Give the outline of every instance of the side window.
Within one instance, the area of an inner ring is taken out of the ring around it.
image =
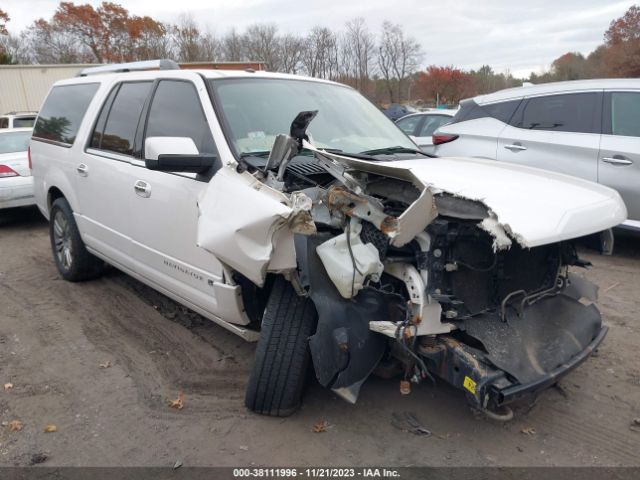
[[[479,105],[473,100],[467,100],[460,103],[460,109],[449,123],[457,123],[486,117],[494,118],[508,124],[522,100],[517,98],[516,100],[511,100],[503,101],[486,105]]]
[[[517,100],[513,100],[496,103],[482,106],[489,116],[505,123],[509,123],[516,110],[522,101],[521,98]]]
[[[399,120],[396,124],[405,134],[410,135],[414,135],[416,127],[420,120],[421,116],[413,116]]]
[[[418,134],[419,137],[426,137],[430,136],[441,126],[450,122],[452,118],[444,115],[429,115],[431,116],[426,116],[425,120]]]
[[[600,96],[596,93],[573,93],[530,98],[511,122],[513,126],[526,129],[586,133],[599,133],[599,115],[597,107],[597,101]]]
[[[21,117],[17,118],[14,118],[13,127],[16,128],[28,128],[33,127],[35,121],[35,117]]]
[[[170,80],[163,80],[158,85],[153,97],[147,120],[145,137],[188,137],[192,139],[201,154],[206,153],[212,154],[216,153],[210,128],[206,120],[195,86],[191,82]]]
[[[609,115],[605,114],[610,124],[609,132],[614,135],[640,137],[640,92],[612,92],[610,95],[609,108],[610,110]]]
[[[98,119],[92,138],[91,147],[127,155],[133,155],[135,135],[145,101],[151,90],[152,82],[125,82],[120,85],[112,103],[110,100],[114,92],[110,94]]]
[[[82,84],[58,86],[53,88],[46,99],[38,116],[33,133],[33,138],[52,141],[70,145],[74,143],[79,128],[86,111],[98,88],[99,84],[95,83]]]
[[[0,117],[0,128],[5,129],[5,128],[9,128],[9,121],[8,117]]]

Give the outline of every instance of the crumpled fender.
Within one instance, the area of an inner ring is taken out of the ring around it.
[[[294,209],[289,206],[289,200],[286,195],[269,187],[248,175],[238,175],[229,167],[224,167],[215,174],[199,202],[199,214],[197,230],[197,245],[213,254],[222,262],[239,272],[259,286],[263,285],[270,263],[277,257],[277,270],[281,271],[295,268],[295,253],[293,247],[293,232],[285,228],[294,213]]]

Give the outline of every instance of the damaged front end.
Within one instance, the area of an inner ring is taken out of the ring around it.
[[[200,245],[215,254],[227,267],[262,287],[268,274],[283,274],[292,282],[299,294],[311,297],[318,316],[317,330],[308,341],[318,381],[352,403],[356,401],[362,384],[372,372],[401,375],[405,381],[419,382],[436,375],[464,391],[472,405],[489,411],[522,396],[546,388],[583,361],[602,342],[607,330],[594,303],[597,288],[568,268],[589,266],[577,256],[572,240],[580,228],[565,215],[564,224],[545,239],[540,230],[526,229],[527,220],[514,215],[514,206],[499,202],[495,193],[485,196],[454,183],[434,181],[443,174],[434,171],[433,182],[427,169],[407,167],[410,162],[377,162],[317,148],[307,138],[279,135],[268,159],[249,158],[241,168],[243,176],[217,175],[201,205]],[[231,188],[237,197],[240,186],[253,201],[233,206],[239,211],[233,224],[225,224],[210,213]],[[614,226],[625,213],[614,196],[609,203],[597,197],[591,213],[616,206],[607,223]],[[602,224],[584,227],[586,233],[594,233]],[[444,159],[420,159],[412,163],[437,162]],[[521,172],[520,181],[532,180]]]

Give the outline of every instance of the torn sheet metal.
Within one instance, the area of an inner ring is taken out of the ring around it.
[[[275,234],[294,220],[296,213],[305,212],[299,208],[296,212],[290,205],[287,196],[266,186],[249,175],[238,175],[229,167],[220,169],[211,180],[199,204],[199,214],[197,232],[197,245],[213,254],[221,261],[248,278],[258,286],[262,286],[274,251],[278,251],[278,269],[296,268],[295,252],[293,248],[293,233],[289,230],[281,235]]]
[[[488,208],[504,231],[524,247],[533,247],[568,240],[604,230],[620,224],[627,216],[626,207],[616,191],[602,185],[553,172],[494,161],[471,158],[431,158],[384,162],[373,162],[351,158],[320,150],[305,142],[304,147],[350,170],[372,173],[410,182],[421,191],[428,189],[434,194],[441,192],[480,202]],[[508,248],[505,241],[498,241],[500,248]]]

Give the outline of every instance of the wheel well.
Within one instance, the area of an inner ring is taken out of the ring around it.
[[[62,192],[56,187],[51,187],[48,192],[47,202],[48,210],[50,210],[52,206],[53,202],[59,198],[64,198],[64,196]]]
[[[241,287],[242,299],[245,311],[251,322],[250,327],[259,330],[262,320],[262,316],[270,293],[277,275],[272,273],[267,274],[264,285],[261,289],[250,280],[237,272],[234,272],[234,281]]]

